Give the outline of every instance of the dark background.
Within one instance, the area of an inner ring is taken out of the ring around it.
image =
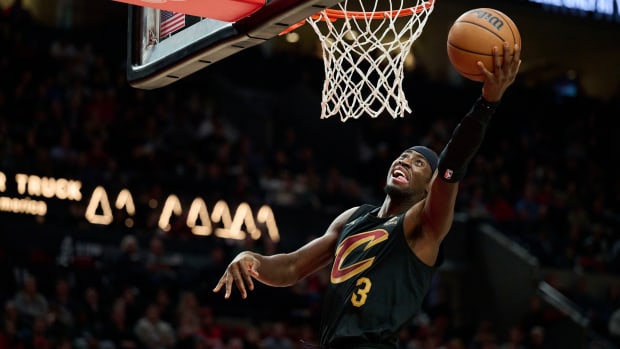
[[[260,286],[247,302],[234,297],[228,304],[210,292],[226,264],[241,249],[249,248],[267,252],[287,252],[320,233],[340,211],[363,202],[381,203],[385,172],[393,158],[411,144],[425,143],[439,151],[456,123],[479,94],[481,85],[458,78],[447,62],[444,40],[451,22],[469,7],[496,7],[511,15],[521,31],[524,47],[522,72],[495,115],[486,139],[461,188],[457,209],[460,219],[447,241],[448,258],[417,322],[411,328],[406,340],[435,347],[459,341],[468,347],[482,347],[481,336],[498,345],[508,340],[508,329],[517,325],[528,338],[538,324],[548,331],[550,345],[572,333],[575,347],[584,347],[600,337],[611,339],[607,326],[612,311],[620,307],[618,299],[620,182],[614,160],[619,148],[617,133],[620,25],[617,18],[594,18],[586,14],[563,12],[522,1],[465,2],[439,0],[423,34],[413,46],[418,65],[406,75],[404,82],[413,114],[401,119],[320,120],[320,91],[323,81],[323,62],[316,55],[315,35],[307,26],[299,29],[302,39],[296,46],[279,39],[237,54],[166,88],[150,91],[133,89],[126,82],[126,5],[101,0],[85,2],[24,2],[25,11],[4,5],[2,21],[0,64],[0,171],[6,175],[7,187],[0,196],[23,198],[12,181],[16,173],[81,180],[83,199],[79,202],[31,196],[48,204],[45,218],[0,211],[1,298],[7,304],[19,293],[26,275],[35,275],[42,293],[52,303],[56,280],[69,279],[77,318],[83,318],[83,294],[91,285],[100,291],[100,305],[109,309],[126,287],[138,288],[142,307],[155,299],[156,290],[164,287],[175,305],[184,290],[194,290],[203,308],[215,309],[225,344],[257,327],[266,339],[272,322],[283,321],[290,327],[289,338],[300,339],[303,325],[317,326],[323,273],[295,288],[275,289]],[[172,217],[172,229],[166,232],[156,226],[163,202],[171,194],[178,195],[185,213],[194,198],[202,197],[210,211],[220,199],[232,209],[246,201],[255,215],[264,203],[272,207],[282,240],[275,245],[268,239],[238,241],[193,235],[182,217]],[[112,202],[123,187],[130,190],[137,206],[134,218],[115,208],[111,225],[90,224],[84,217],[90,195],[97,186],[104,186]],[[145,271],[152,237],[163,238],[167,257],[182,256],[173,279],[158,279]],[[140,243],[139,276],[128,277],[123,267],[121,239],[134,235]],[[49,334],[50,345],[60,346],[64,337],[75,347],[97,326],[85,321],[68,328],[68,335]],[[538,287],[545,281],[571,301],[556,305]],[[547,299],[545,310],[532,315],[529,297]],[[31,323],[24,322],[19,340],[32,347]],[[106,323],[109,313],[96,315],[94,323]],[[495,232],[488,235],[479,223],[490,224]],[[572,319],[565,310],[574,309],[582,318]],[[450,331],[438,331],[446,318]],[[93,336],[103,342],[107,333]],[[170,317],[175,330],[181,327]]]

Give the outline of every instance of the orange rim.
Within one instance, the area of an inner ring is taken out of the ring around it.
[[[338,19],[342,19],[346,18],[351,19],[375,19],[392,18],[409,16],[427,10],[433,6],[435,0],[428,0],[423,4],[413,7],[405,8],[397,10],[368,12],[360,11],[345,11],[333,9],[326,9],[317,14],[311,16],[312,19],[319,20],[330,21],[334,22]],[[292,31],[305,24],[306,19],[304,19],[290,26],[278,35],[284,35]]]
[[[312,16],[313,19],[333,20],[346,18],[353,19],[377,19],[401,17],[413,15],[415,13],[419,13],[433,6],[434,0],[429,0],[423,4],[413,7],[396,10],[388,11],[365,12],[361,11],[345,11],[333,9],[325,9],[322,13]]]

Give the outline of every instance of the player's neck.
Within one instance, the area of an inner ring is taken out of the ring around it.
[[[388,195],[385,199],[377,214],[377,217],[382,218],[386,218],[395,216],[403,213],[407,211],[411,207],[415,204],[415,200],[408,199],[406,200],[398,200],[392,198]]]

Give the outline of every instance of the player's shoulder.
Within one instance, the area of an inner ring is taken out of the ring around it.
[[[332,225],[337,226],[343,226],[354,217],[357,213],[361,206],[356,206],[348,209],[340,213],[334,220],[332,224]]]
[[[360,213],[358,213],[358,212],[363,205],[362,206],[358,206],[352,207],[344,211],[340,216],[343,220],[345,222],[349,221],[350,219]]]
[[[362,204],[362,205],[354,207],[347,211],[350,211],[349,220],[352,220],[357,218],[368,213],[374,212],[375,214],[379,211],[380,207],[375,205],[369,204]]]

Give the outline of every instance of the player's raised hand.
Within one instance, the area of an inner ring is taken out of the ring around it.
[[[242,298],[247,298],[248,290],[254,290],[254,284],[252,278],[258,277],[259,273],[256,271],[260,264],[259,260],[250,252],[242,252],[234,258],[234,259],[228,266],[226,270],[213,290],[213,292],[219,292],[225,286],[225,292],[224,297],[227,299],[231,296],[233,281],[241,293]]]
[[[514,54],[512,54],[508,43],[504,43],[503,52],[503,56],[497,47],[493,47],[493,58],[494,66],[491,72],[482,62],[478,62],[478,65],[485,76],[484,83],[482,89],[482,95],[488,102],[495,102],[500,100],[508,87],[514,82],[520,68],[521,62],[521,47],[516,43],[514,47]]]

